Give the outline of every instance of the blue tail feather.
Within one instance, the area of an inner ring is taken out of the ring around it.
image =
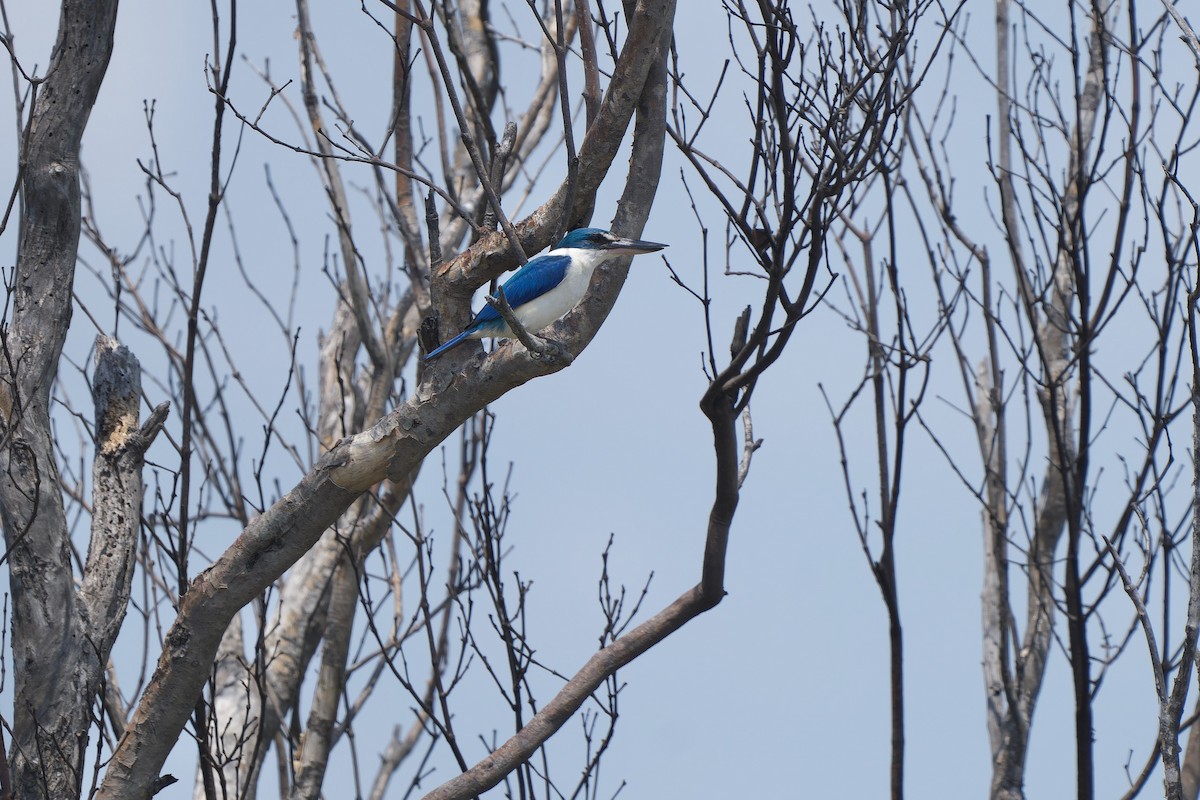
[[[472,331],[468,330],[463,332],[436,348],[424,356],[424,361],[429,361],[439,356],[445,352],[460,344],[467,339]]]

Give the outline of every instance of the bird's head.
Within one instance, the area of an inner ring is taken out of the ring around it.
[[[610,252],[615,255],[632,255],[648,253],[664,249],[667,245],[658,243],[621,237],[603,229],[593,228],[580,228],[569,231],[554,249],[575,249]]]

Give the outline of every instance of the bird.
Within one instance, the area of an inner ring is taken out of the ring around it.
[[[600,228],[581,228],[572,230],[551,250],[528,261],[502,285],[503,294],[521,325],[529,332],[540,331],[575,307],[587,291],[593,271],[601,263],[611,257],[652,253],[668,246],[664,244],[621,237]],[[424,360],[429,362],[467,340],[488,337],[513,337],[513,333],[495,308],[490,303],[481,309],[463,332],[426,354]]]

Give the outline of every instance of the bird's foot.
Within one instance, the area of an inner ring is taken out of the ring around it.
[[[561,364],[567,367],[573,360],[573,355],[562,345],[554,340],[541,338],[530,333],[519,321],[504,295],[503,288],[499,286],[495,297],[489,296],[485,298],[487,303],[493,307],[506,323],[516,339],[527,349],[533,359]]]
[[[552,339],[529,336],[530,342],[522,341],[522,343],[530,353],[532,359],[566,366],[573,362],[573,356],[569,350],[560,343]]]

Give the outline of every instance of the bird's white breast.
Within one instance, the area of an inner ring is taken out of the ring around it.
[[[609,255],[600,250],[564,249],[550,251],[554,255],[569,255],[573,258],[561,282],[552,289],[513,310],[524,327],[531,332],[536,332],[548,326],[574,308],[586,293],[595,267]]]

